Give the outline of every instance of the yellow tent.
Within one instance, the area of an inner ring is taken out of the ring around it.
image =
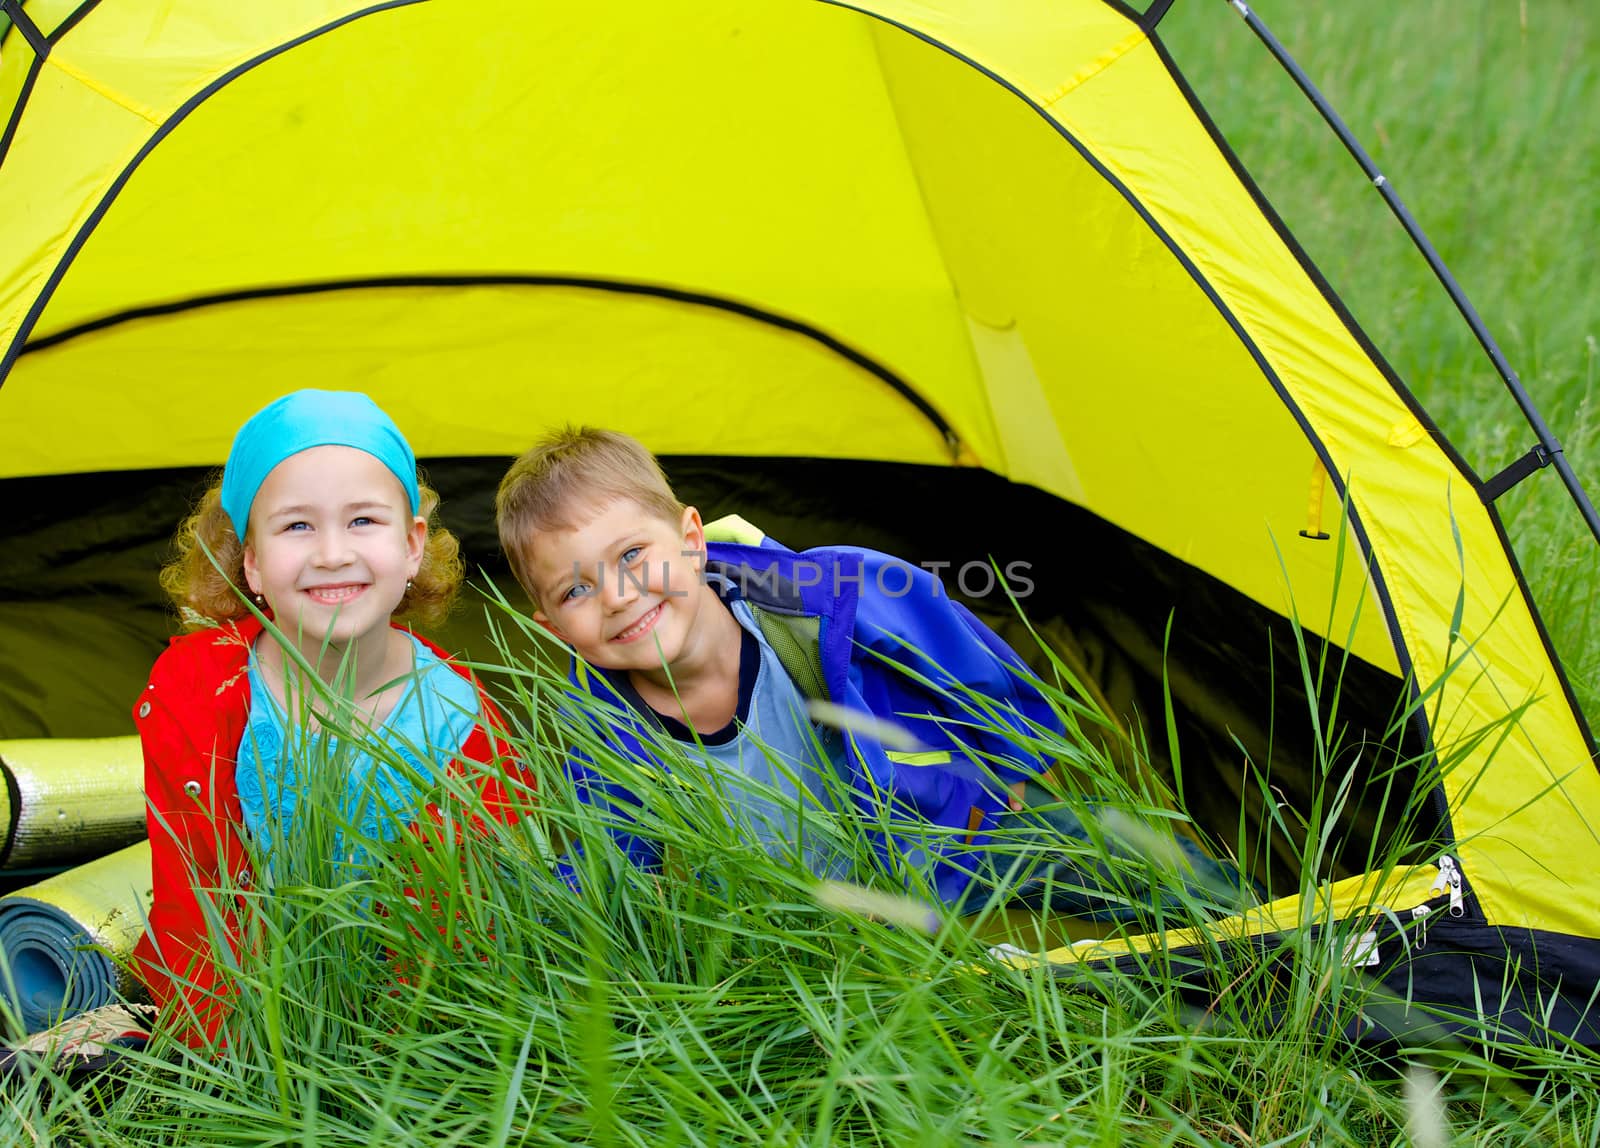
[[[1159,675],[1165,618],[1176,609],[1172,685],[1180,706],[1224,729],[1260,728],[1289,613],[1359,661],[1350,672],[1378,741],[1392,702],[1410,703],[1408,785],[1435,793],[1427,836],[1450,845],[1375,884],[1351,856],[1325,898],[1333,914],[1437,907],[1427,949],[1393,975],[1420,999],[1471,1006],[1475,968],[1484,1008],[1514,1024],[1549,996],[1555,1025],[1579,1032],[1597,964],[1600,785],[1586,735],[1482,486],[1375,352],[1242,175],[1141,15],[1109,0],[623,0],[602,6],[480,0],[418,2],[5,0],[14,24],[0,47],[0,227],[0,478],[12,494],[18,542],[63,592],[3,604],[12,631],[0,735],[92,735],[95,712],[123,713],[163,624],[148,570],[124,571],[129,539],[165,536],[199,469],[220,463],[234,427],[267,399],[296,384],[366,390],[387,407],[440,474],[478,474],[456,501],[486,519],[481,482],[544,427],[568,419],[614,425],[717,481],[745,482],[803,531],[812,509],[848,496],[860,517],[902,515],[980,555],[1031,557],[1037,582],[1127,664]],[[81,729],[27,683],[52,672]],[[1287,900],[1248,928],[1294,925],[1304,907]],[[1215,777],[1211,804],[1246,801],[1237,778]],[[1350,756],[1370,788],[1379,769],[1358,745]]]

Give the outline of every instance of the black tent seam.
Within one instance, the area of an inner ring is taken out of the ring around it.
[[[100,3],[100,0],[85,0],[81,5],[61,21],[54,31],[45,36],[41,31],[46,55],[48,50]],[[18,22],[13,18],[12,23],[0,32],[0,47],[2,47],[11,30],[18,27]],[[22,11],[26,0],[15,0],[14,6],[18,12]],[[26,31],[19,28],[19,34],[26,36]],[[9,8],[10,5],[0,4],[0,8]],[[37,29],[30,19],[29,24]]]
[[[1435,442],[1470,481],[1477,483],[1479,479],[1475,470],[1460,453],[1359,324],[1344,302],[1302,246],[1233,150],[1160,39],[1152,32],[1151,43],[1193,112],[1256,205],[1351,335]]]
[[[4,166],[11,145],[44,63],[43,56],[35,55],[18,93],[17,99],[3,134],[0,138],[0,169]]]
[[[100,0],[87,0],[64,19],[61,23],[48,37],[49,43],[53,45],[79,24],[91,11],[99,5]]]
[[[1154,0],[1139,21],[1141,28],[1148,34],[1153,35],[1157,26],[1171,8],[1174,0]]]
[[[11,24],[26,41],[36,57],[42,57],[48,54],[50,43],[32,19],[23,9],[21,0],[0,0],[0,9],[11,18]]]
[[[1191,260],[1155,220],[1141,202],[1064,127],[1022,91],[990,69],[923,32],[855,7],[849,0],[818,0],[818,2],[842,7],[894,27],[964,63],[1014,95],[1063,138],[1127,202],[1188,273],[1242,343],[1303,432],[1325,468],[1341,501],[1348,505],[1347,488],[1324,445],[1252,339]],[[1403,679],[1414,692],[1418,689],[1414,667],[1382,571],[1372,564],[1369,572],[1381,603]],[[1423,706],[1418,705],[1415,720],[1420,728],[1423,752],[1438,755]],[[1371,542],[1358,513],[1352,507],[1347,516],[1366,555],[1375,554]],[[1436,804],[1442,811],[1441,829],[1451,841],[1455,836],[1441,782],[1436,788]]]
[[[958,455],[962,439],[935,406],[900,376],[871,357],[812,325],[745,303],[718,296],[678,288],[594,277],[487,274],[477,275],[407,276],[374,277],[236,290],[126,310],[55,332],[23,346],[17,357],[53,347],[77,337],[139,319],[174,314],[228,303],[347,290],[499,286],[567,287],[660,298],[732,313],[811,339],[885,383],[918,411],[939,433],[954,457]]]
[[[100,0],[88,0],[66,18],[46,40],[45,52],[36,54],[19,92],[4,134],[0,136],[0,168],[4,165],[5,158],[49,49],[99,4]],[[0,44],[4,43],[4,36],[0,36]]]
[[[308,42],[354,21],[382,11],[408,6],[423,0],[383,0],[362,10],[352,12],[282,43],[236,66],[214,80],[187,100],[152,134],[106,191],[74,237],[18,328],[10,345],[0,357],[0,387],[8,375],[23,345],[65,274],[133,174],[152,151],[197,108],[223,87],[262,64],[301,44]]]
[[[1142,20],[1144,14],[1134,8],[1129,0],[1102,0],[1106,5],[1131,22],[1137,24]],[[823,2],[831,2],[831,0],[823,0]]]

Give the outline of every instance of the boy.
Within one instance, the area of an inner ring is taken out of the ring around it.
[[[538,443],[511,466],[496,496],[501,543],[535,608],[533,619],[573,649],[575,683],[681,742],[704,747],[739,825],[771,848],[794,846],[795,818],[770,801],[771,790],[827,808],[842,781],[886,865],[919,869],[945,906],[977,910],[1016,858],[983,850],[994,830],[1026,827],[1035,842],[1088,837],[1082,822],[1065,809],[1033,810],[1052,799],[1035,781],[1049,765],[1039,751],[1064,737],[1062,719],[1032,684],[1022,661],[925,570],[873,551],[846,546],[793,553],[742,524],[741,542],[709,541],[698,511],[677,501],[653,456],[638,442],[613,431],[568,428]],[[1107,895],[1104,867],[1093,877],[1067,856],[1012,889],[1024,897],[1051,890],[1050,909],[1078,915],[1122,919],[1132,914],[1128,898]],[[807,700],[830,703],[894,726],[882,736],[818,734],[807,715]],[[626,719],[606,731],[616,748],[637,760],[650,757]],[[841,859],[807,843],[804,859],[819,876],[836,873]],[[618,841],[634,862],[658,864],[652,845],[623,832]],[[619,792],[578,765],[581,792]],[[741,777],[759,780],[760,798],[739,787]]]

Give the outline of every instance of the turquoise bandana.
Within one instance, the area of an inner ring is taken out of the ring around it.
[[[220,501],[241,541],[245,537],[250,508],[262,483],[277,465],[294,454],[317,446],[336,445],[357,448],[374,456],[394,474],[406,492],[413,516],[421,512],[414,453],[393,420],[363,393],[305,389],[280,397],[250,418],[236,434],[225,465]]]

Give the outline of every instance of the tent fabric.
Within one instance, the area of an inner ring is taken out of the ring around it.
[[[238,421],[288,384],[368,389],[407,429],[419,455],[508,455],[548,424],[575,418],[630,430],[661,454],[820,457],[983,469],[1075,505],[1409,683],[1433,748],[1453,845],[1484,921],[1508,928],[1593,939],[1600,920],[1578,883],[1600,860],[1600,786],[1590,744],[1479,482],[1365,341],[1221,148],[1159,43],[1130,10],[1103,0],[718,0],[552,7],[511,0],[360,4],[298,0],[240,11],[214,0],[28,5],[53,40],[42,64],[12,31],[0,53],[0,92],[18,95],[0,163],[0,247],[8,263],[0,289],[0,478],[217,464]]]

